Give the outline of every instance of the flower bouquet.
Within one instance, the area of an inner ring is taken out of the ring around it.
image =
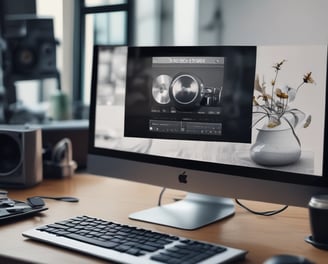
[[[259,131],[256,142],[251,149],[251,158],[257,163],[264,165],[284,165],[292,163],[299,159],[301,151],[301,143],[294,129],[305,119],[303,126],[305,128],[309,126],[311,122],[311,115],[306,116],[304,112],[297,108],[291,106],[302,86],[306,84],[314,84],[315,82],[312,77],[312,71],[303,75],[301,83],[295,88],[289,86],[281,87],[276,87],[279,72],[286,60],[282,61],[273,65],[275,72],[274,78],[271,82],[271,90],[267,93],[267,87],[264,79],[261,84],[258,75],[255,81],[253,103],[253,127],[259,124],[261,121],[266,120],[263,127]],[[286,131],[283,133],[275,133],[276,140],[273,141],[272,136],[267,135],[269,131]],[[289,141],[295,141],[298,146],[291,146]],[[289,138],[289,130],[294,140]],[[264,131],[263,134],[259,132]]]

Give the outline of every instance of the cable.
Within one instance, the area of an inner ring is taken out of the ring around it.
[[[72,202],[78,202],[79,200],[78,198],[66,196],[57,196],[59,197],[53,196],[55,197],[51,196],[36,196],[43,199],[51,199],[59,201]]]
[[[277,214],[282,212],[288,208],[288,205],[283,206],[281,209],[266,211],[261,211],[263,212],[257,211],[255,211],[249,208],[243,204],[237,199],[235,199],[235,202],[240,206],[250,212],[257,215],[268,216],[276,215]]]
[[[235,202],[240,206],[249,212],[257,215],[268,216],[270,216],[278,214],[284,211],[288,208],[288,205],[286,205],[281,208],[276,210],[262,211],[256,211],[251,209],[243,204],[237,199],[235,199]],[[158,204],[158,206],[161,206],[162,202],[161,203],[163,195],[166,190],[166,187],[163,187],[159,195]]]
[[[161,203],[162,197],[166,189],[166,187],[163,187],[159,195],[158,204],[158,206],[161,206]]]

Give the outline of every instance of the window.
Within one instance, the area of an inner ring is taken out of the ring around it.
[[[93,46],[95,44],[128,45],[130,37],[128,30],[128,15],[131,8],[131,1],[127,0],[76,0],[78,12],[78,18],[75,23],[79,29],[76,37],[77,41],[75,47],[79,45],[80,49],[79,54],[76,54],[76,60],[79,66],[75,75],[75,90],[74,99],[84,105],[89,105],[91,80],[91,70]]]
[[[97,6],[110,5],[123,4],[127,2],[126,0],[85,0],[85,6],[89,7],[92,6]]]

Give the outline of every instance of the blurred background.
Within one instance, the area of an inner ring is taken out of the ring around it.
[[[88,119],[88,107],[90,96],[92,50],[93,44],[132,45],[142,46],[165,45],[211,45],[310,44],[328,44],[328,33],[325,27],[328,21],[325,10],[328,10],[328,2],[324,0],[243,0],[103,0],[2,0],[0,8],[1,64],[0,80],[1,102],[0,123],[43,123],[55,120]]]
[[[0,124],[40,124],[44,131],[44,140],[49,140],[52,144],[70,133],[73,140],[87,141],[88,118],[90,95],[93,44],[147,46],[196,45],[231,45],[328,44],[327,17],[328,1],[323,0],[153,0],[0,0]],[[77,144],[73,143],[75,158],[82,168],[85,164],[87,144]]]

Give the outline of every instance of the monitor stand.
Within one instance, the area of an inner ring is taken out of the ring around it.
[[[130,219],[148,222],[182,229],[191,230],[196,229],[227,217],[233,215],[235,211],[233,199],[199,194],[192,193],[188,193],[185,198],[176,202],[169,204],[159,206],[134,213],[128,216]]]

